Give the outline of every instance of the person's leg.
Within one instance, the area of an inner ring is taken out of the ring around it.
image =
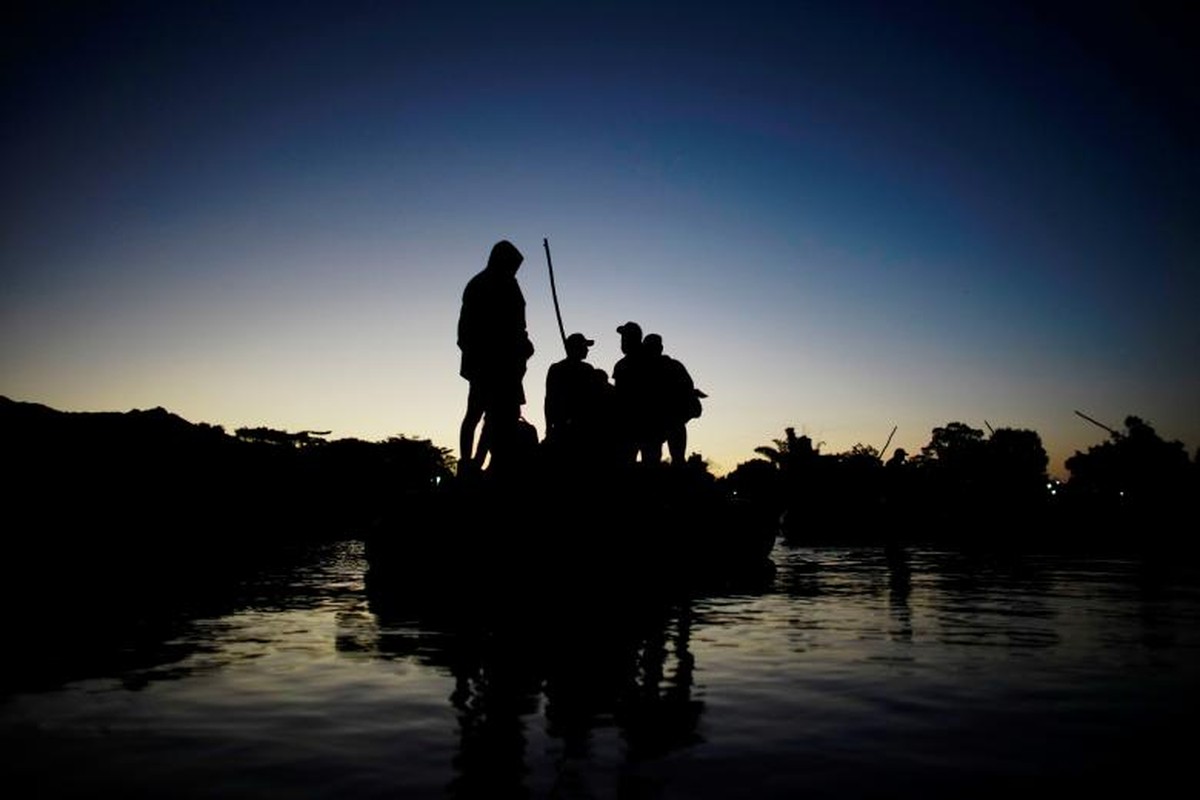
[[[490,423],[491,415],[486,411],[483,416],[483,421],[474,457],[472,461],[472,467],[477,471],[481,471],[490,454],[494,453],[492,427]]]
[[[687,440],[686,424],[679,424],[670,426],[667,433],[667,443],[672,464],[677,466],[683,464],[686,456]]]
[[[520,417],[520,405],[509,401],[490,404],[485,412],[483,426],[476,461],[477,466],[481,468],[488,453],[492,453],[492,464],[498,456],[501,461],[505,461],[516,435],[517,424]]]
[[[642,463],[649,464],[660,464],[662,460],[662,447],[665,436],[660,430],[654,429],[644,430],[639,439],[639,447]]]
[[[468,397],[467,409],[460,427],[460,470],[474,466],[480,466],[486,454],[486,423],[480,437],[478,449],[475,448],[475,432],[484,415],[484,403],[480,391],[473,384]]]

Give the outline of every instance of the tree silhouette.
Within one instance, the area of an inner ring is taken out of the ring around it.
[[[1047,477],[1046,470],[1049,460],[1039,435],[1034,430],[1007,428],[1001,428],[993,432],[987,443],[988,474],[993,502],[1011,507],[1015,504],[1023,507],[1041,505],[1047,497]]]
[[[1067,485],[1068,495],[1074,503],[1085,502],[1102,509],[1122,509],[1142,515],[1157,514],[1171,515],[1184,506],[1194,485],[1193,468],[1181,441],[1164,441],[1149,423],[1136,416],[1128,416],[1125,420],[1125,430],[1115,432],[1108,441],[1092,447],[1085,453],[1077,452],[1065,462],[1071,477]]]
[[[805,435],[797,437],[794,427],[786,427],[785,432],[785,438],[772,440],[774,446],[761,446],[755,448],[755,452],[763,456],[771,463],[784,472],[801,467],[811,462],[812,459],[819,455],[819,445],[814,447],[811,438]]]
[[[934,462],[943,470],[961,473],[976,469],[981,461],[984,450],[983,431],[959,422],[951,422],[943,427],[935,427],[932,431],[930,442],[921,449],[921,456],[927,462]]]

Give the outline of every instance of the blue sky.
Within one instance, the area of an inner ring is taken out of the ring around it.
[[[5,43],[0,342],[0,394],[77,411],[164,406],[194,421],[320,430],[372,439],[403,432],[453,447],[466,397],[453,335],[462,289],[497,239],[510,238],[527,256],[521,275],[536,352],[526,380],[526,416],[540,428],[545,368],[562,356],[541,243],[551,240],[565,325],[598,340],[590,360],[609,371],[619,355],[616,326],[629,318],[658,333],[710,397],[689,442],[719,469],[730,469],[792,424],[832,452],[887,439],[914,452],[946,421],[1037,429],[1060,472],[1064,457],[1103,438],[1075,409],[1115,425],[1128,413],[1148,418],[1164,436],[1200,446],[1197,296],[1197,71],[1187,20],[1151,5],[1111,6],[851,3],[623,4],[350,3],[32,4],[15,12]]]

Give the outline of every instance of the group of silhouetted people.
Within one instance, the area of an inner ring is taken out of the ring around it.
[[[701,414],[700,399],[707,395],[697,389],[682,363],[664,354],[662,337],[653,333],[645,335],[636,322],[619,325],[622,357],[613,368],[612,383],[605,372],[587,362],[588,350],[595,342],[579,332],[565,338],[566,357],[548,368],[545,399],[546,447],[563,463],[606,465],[636,462],[660,464],[663,444],[667,445],[672,464],[684,464],[687,442],[686,423]],[[538,443],[536,433],[520,414],[524,403],[523,378],[534,349],[526,329],[525,302],[515,276],[524,256],[509,241],[501,241],[493,247],[486,268],[466,284],[458,327],[458,344],[462,352],[460,374],[470,382],[467,408],[460,430],[460,473],[479,472],[490,454],[492,466],[514,463]],[[476,428],[484,423],[476,443]]]
[[[663,446],[666,442],[673,464],[682,464],[685,458],[687,441],[686,423],[701,414],[700,398],[706,396],[697,389],[683,364],[663,353],[662,337],[654,333],[643,336],[641,328],[636,322],[628,322],[616,328],[621,337],[622,357],[613,368],[617,421],[626,435],[622,439],[625,460],[632,460],[638,456],[646,463],[659,463]]]

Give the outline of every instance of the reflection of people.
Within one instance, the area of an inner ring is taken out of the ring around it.
[[[519,431],[520,409],[525,401],[522,383],[527,361],[535,351],[526,331],[525,303],[516,276],[524,257],[509,241],[503,240],[493,246],[486,268],[471,279],[464,290],[457,335],[462,355],[460,374],[470,382],[467,409],[460,428],[460,470],[479,470],[490,452],[494,455],[515,440]],[[476,448],[475,431],[481,419],[485,422]]]
[[[547,374],[545,400],[546,440],[570,455],[594,454],[602,439],[607,417],[611,389],[606,372],[586,362],[588,349],[595,343],[580,333],[572,333],[566,340],[567,357],[551,366]]]
[[[701,408],[699,400],[706,395],[695,388],[692,378],[682,363],[664,354],[661,336],[652,332],[644,337],[643,346],[647,379],[647,399],[649,406],[647,413],[648,438],[653,440],[653,447],[661,453],[662,441],[666,440],[672,464],[683,465],[686,456],[687,434],[686,425],[689,420],[700,416]]]

